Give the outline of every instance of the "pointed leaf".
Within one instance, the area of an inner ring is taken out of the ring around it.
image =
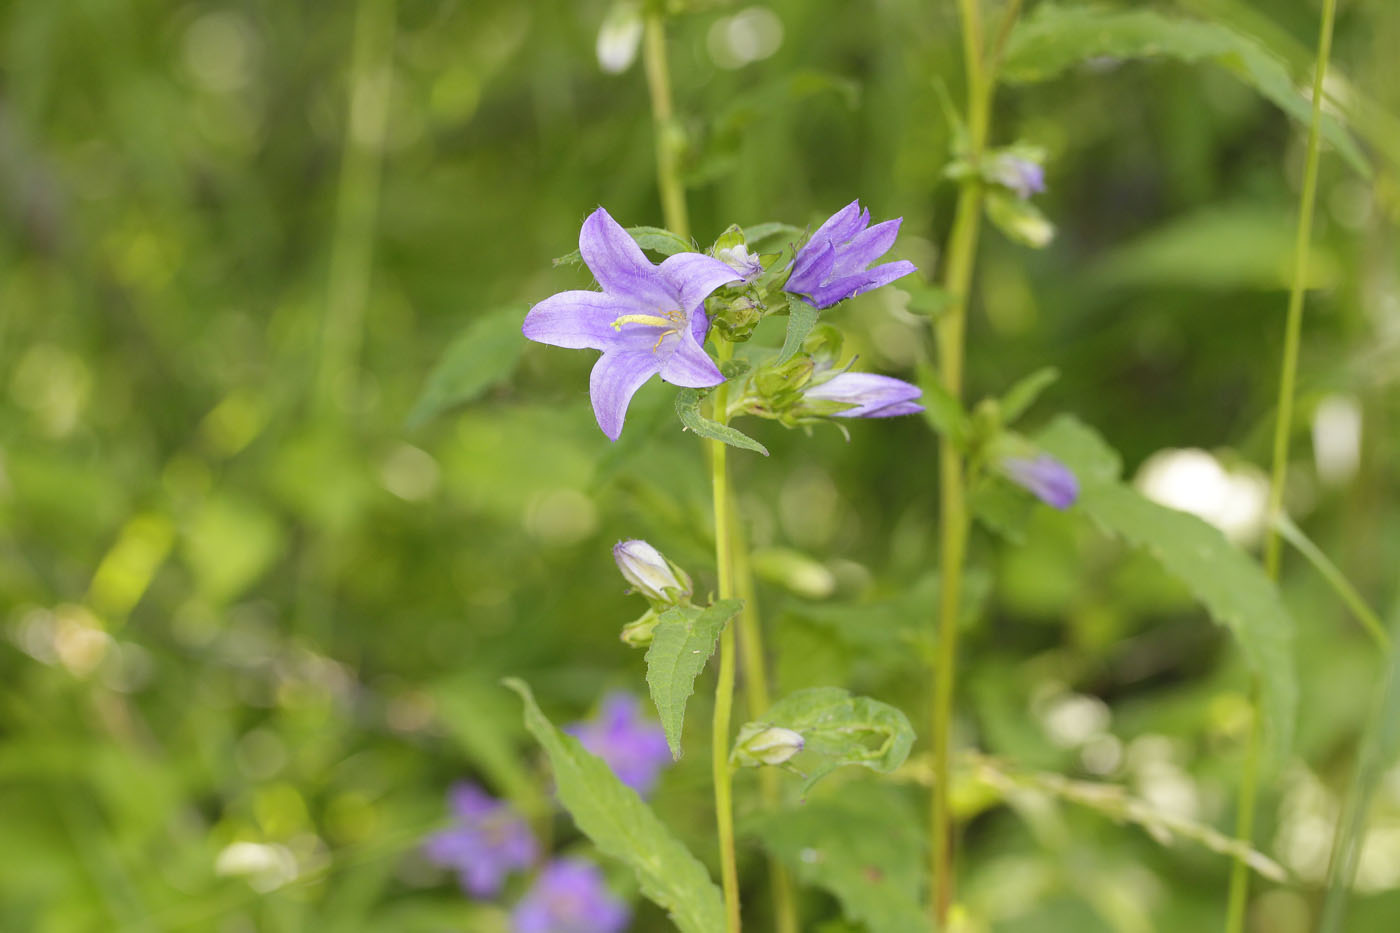
[[[674,759],[681,758],[681,739],[686,705],[694,689],[694,682],[712,654],[719,635],[742,606],[742,601],[731,599],[717,602],[708,608],[674,607],[661,614],[654,630],[652,643],[646,654],[647,682]]]
[[[789,300],[789,318],[783,345],[776,362],[780,364],[790,360],[802,347],[804,342],[817,322],[819,311],[800,299],[794,298]]]
[[[1090,516],[1102,529],[1149,553],[1167,572],[1181,581],[1206,608],[1214,620],[1232,633],[1261,685],[1261,710],[1274,761],[1281,764],[1291,747],[1298,699],[1298,685],[1292,648],[1293,624],[1274,584],[1252,558],[1228,541],[1220,531],[1195,516],[1157,504],[1117,480],[1119,458],[1092,429],[1064,415],[1036,438],[1040,445],[1075,471],[1082,485],[1077,507]]]
[[[1002,396],[1000,402],[1002,423],[1009,426],[1013,424],[1030,408],[1043,392],[1059,378],[1059,371],[1053,367],[1045,367],[1030,374],[1017,381]]]
[[[578,740],[560,731],[541,712],[528,685],[512,677],[503,682],[522,697],[526,727],[545,749],[553,770],[559,800],[600,851],[627,864],[636,875],[643,895],[669,912],[671,919],[683,933],[712,933],[725,927],[723,897],[703,865],[676,839],[634,791],[621,783],[606,763],[586,751]]]
[[[495,385],[508,379],[513,372],[526,344],[520,328],[526,312],[523,306],[509,306],[492,312],[475,320],[451,343],[429,375],[424,390],[406,419],[407,427],[417,427],[450,408],[475,400]]]
[[[700,403],[703,396],[699,390],[688,388],[682,388],[677,395],[675,404],[677,413],[683,425],[689,430],[702,437],[719,441],[728,445],[757,452],[768,457],[768,451],[765,446],[733,428],[708,419],[700,414]]]

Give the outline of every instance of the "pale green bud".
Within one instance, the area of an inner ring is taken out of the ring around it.
[[[742,766],[755,767],[763,765],[780,765],[788,761],[803,749],[805,743],[802,734],[787,728],[751,723],[743,727],[737,739],[734,754],[734,762]]]

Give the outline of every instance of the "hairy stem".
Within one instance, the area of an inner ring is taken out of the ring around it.
[[[931,715],[935,778],[931,796],[931,910],[935,928],[944,928],[952,898],[953,829],[949,793],[951,778],[950,739],[955,681],[961,587],[969,525],[964,486],[964,467],[960,452],[945,440],[940,446],[940,596]],[[955,399],[961,396],[968,291],[975,259],[982,207],[982,189],[975,180],[968,180],[960,191],[947,253],[944,284],[952,303],[936,325],[937,355],[943,386]],[[991,96],[984,68],[982,26],[977,0],[960,0],[968,100],[968,159],[975,164],[986,142]]]
[[[1336,0],[1324,0],[1312,90],[1312,109],[1308,131],[1306,159],[1297,226],[1273,446],[1272,471],[1268,506],[1269,522],[1265,548],[1265,568],[1271,579],[1278,580],[1282,543],[1277,524],[1283,513],[1283,500],[1301,332],[1303,304],[1320,154],[1320,129],[1325,76],[1330,55]],[[1245,771],[1242,775],[1235,836],[1244,846],[1252,843],[1258,764],[1259,716],[1252,717]],[[1236,860],[1231,874],[1226,924],[1226,933],[1240,933],[1244,928],[1250,874],[1244,861]],[[1258,694],[1257,677],[1252,694]]]

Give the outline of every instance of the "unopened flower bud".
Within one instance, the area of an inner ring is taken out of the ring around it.
[[[687,574],[648,543],[638,538],[617,543],[613,550],[615,560],[624,578],[641,594],[656,604],[674,605],[688,600],[692,592],[692,583]]]
[[[805,743],[801,733],[782,727],[764,727],[759,724],[749,724],[741,731],[736,744],[734,758],[736,763],[743,766],[778,765],[785,763],[803,749]]]
[[[622,628],[620,635],[621,640],[630,646],[640,648],[649,646],[653,639],[654,630],[659,621],[659,617],[654,610],[649,610],[643,616],[629,623]]]
[[[745,244],[738,243],[731,246],[720,248],[715,251],[715,257],[736,271],[746,283],[753,283],[763,271],[763,266],[758,256],[749,252]]]

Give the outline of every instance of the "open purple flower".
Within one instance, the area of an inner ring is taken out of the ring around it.
[[[574,290],[556,294],[535,305],[528,313],[521,330],[528,339],[565,348],[588,348],[604,351],[591,373],[590,394],[599,428],[613,441],[620,435],[632,395],[654,374],[678,386],[701,388],[723,383],[723,375],[701,347],[709,324],[702,303],[717,288],[740,278],[725,262],[697,253],[679,253],[655,266],[627,233],[601,206],[583,222],[579,240],[581,256],[602,288],[601,292]]]
[[[472,897],[489,898],[499,893],[507,876],[513,871],[527,869],[537,856],[536,842],[527,825],[506,802],[493,798],[475,784],[463,782],[454,786],[449,794],[449,802],[455,818],[455,826],[429,836],[424,845],[424,852],[432,862],[457,870],[462,888]]]
[[[891,377],[868,373],[844,372],[803,392],[804,399],[845,403],[856,406],[830,413],[835,417],[858,418],[876,418],[918,413],[924,408],[915,401],[922,393],[918,387]]]
[[[664,731],[659,724],[642,715],[639,700],[633,695],[619,691],[605,697],[595,718],[568,727],[564,730],[579,739],[586,749],[606,762],[620,781],[645,796],[652,790],[661,771],[672,762]]]
[[[631,913],[627,905],[608,890],[602,872],[593,863],[577,858],[560,858],[550,862],[540,873],[533,886],[518,903],[511,914],[511,933],[620,933],[630,923]]]
[[[999,468],[1004,475],[1052,507],[1063,510],[1072,505],[1078,497],[1079,488],[1076,476],[1067,466],[1054,457],[1042,453],[1032,458],[1008,457],[1000,461]]]
[[[877,288],[917,270],[911,262],[902,260],[869,267],[893,246],[903,219],[898,218],[870,226],[870,212],[861,208],[857,199],[836,213],[817,229],[796,255],[784,290],[800,297],[819,310],[858,294]]]

